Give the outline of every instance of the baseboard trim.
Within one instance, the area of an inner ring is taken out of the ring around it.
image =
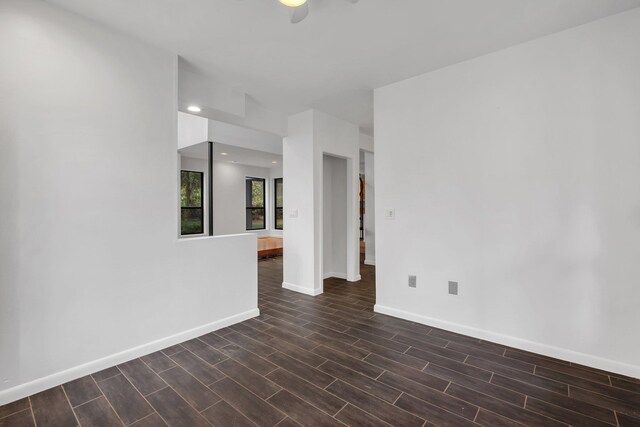
[[[205,334],[249,319],[260,315],[260,309],[256,308],[251,310],[234,315],[163,338],[77,366],[25,383],[0,391],[0,406],[82,377],[154,352],[162,349],[197,337]]]
[[[364,262],[365,265],[375,266],[375,260],[371,260],[365,259]]]
[[[352,279],[347,278],[346,280],[350,282],[357,282],[361,280],[362,278],[360,274],[357,275]]]
[[[343,273],[328,272],[330,273],[325,273],[323,276],[324,279],[331,278],[336,278],[345,280],[347,279],[347,275]]]
[[[438,319],[377,304],[373,307],[375,312],[434,327],[462,334],[531,352],[595,368],[636,378],[640,378],[640,366],[633,365],[575,351],[519,338]]]
[[[292,291],[301,293],[312,296],[316,296],[322,294],[323,292],[324,291],[320,288],[312,289],[309,288],[296,285],[286,282],[282,282],[282,287],[284,288]]]

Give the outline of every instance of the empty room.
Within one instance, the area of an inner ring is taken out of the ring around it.
[[[0,0],[0,427],[385,426],[552,426],[640,427],[640,0]]]

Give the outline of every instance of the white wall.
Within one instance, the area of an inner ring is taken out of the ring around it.
[[[375,180],[374,157],[374,153],[364,151],[365,171],[365,204],[364,227],[365,253],[365,258],[364,263],[368,265],[375,265]]]
[[[377,240],[377,310],[507,344],[638,377],[640,373],[640,340],[634,339],[640,320],[640,262],[640,51],[640,9],[626,13],[382,88],[375,92]],[[460,296],[447,295],[447,281],[460,281]],[[418,289],[407,288],[408,274],[417,274]],[[395,208],[396,220],[381,219],[385,209]]]
[[[176,106],[176,57],[38,1],[7,0],[0,2],[0,94],[0,218],[0,405],[42,390],[257,314],[256,240],[254,235],[177,240],[178,196]]]
[[[209,131],[209,120],[205,118],[192,114],[178,111],[177,116],[178,142],[178,149],[209,141],[208,135]]]
[[[322,244],[323,210],[323,153],[328,154],[345,159],[347,166],[347,178],[346,189],[349,202],[347,206],[347,281],[359,281],[358,210],[359,134],[358,126],[315,110],[309,110],[289,118],[289,132],[283,143],[285,228],[284,239],[284,288],[312,295],[322,293],[323,275],[322,266],[323,248]]]
[[[345,159],[324,155],[323,162],[323,267],[323,278],[334,277],[346,279],[347,275],[347,178],[347,165]]]
[[[278,167],[272,169],[234,164],[227,161],[214,161],[214,195],[213,199],[214,227],[214,235],[246,233],[246,194],[245,177],[265,178],[266,182],[266,210],[267,216],[266,220],[267,230],[249,231],[261,237],[266,236],[280,236],[282,232],[274,229],[273,178],[283,176]]]

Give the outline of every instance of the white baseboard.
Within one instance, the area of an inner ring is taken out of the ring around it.
[[[312,296],[316,296],[323,293],[323,290],[320,288],[313,289],[296,285],[287,282],[283,282],[282,287],[289,290],[301,293]]]
[[[324,279],[331,278],[336,278],[345,280],[347,279],[347,275],[343,273],[329,272],[330,273],[325,273],[323,276]]]
[[[179,333],[132,348],[80,365],[4,390],[0,392],[0,406],[82,377],[151,353],[165,348],[200,336],[205,334],[249,319],[260,315],[259,308],[250,310]]]
[[[462,334],[531,352],[591,367],[640,379],[640,366],[633,365],[575,351],[519,338],[438,319],[377,304],[373,307],[375,312]]]
[[[375,260],[373,260],[365,259],[364,262],[365,265],[375,266]]]
[[[360,274],[356,275],[353,279],[346,278],[348,279],[345,279],[351,282],[356,282],[361,280],[362,278]]]

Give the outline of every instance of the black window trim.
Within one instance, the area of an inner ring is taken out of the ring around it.
[[[274,229],[277,230],[283,230],[283,226],[279,227],[278,228],[277,221],[277,216],[278,210],[282,211],[282,216],[284,221],[284,215],[283,206],[279,207],[278,208],[277,199],[278,194],[277,191],[277,185],[280,181],[283,185],[283,179],[282,177],[280,178],[275,178],[274,181]]]
[[[261,181],[263,186],[263,194],[262,207],[252,207],[246,206],[246,211],[250,210],[254,210],[261,209],[263,212],[263,223],[262,227],[258,228],[247,228],[247,224],[245,224],[246,231],[255,231],[266,230],[267,222],[266,213],[267,215],[266,200],[266,191],[267,193],[266,184],[266,179],[257,177],[245,176],[245,184],[247,180],[256,181]],[[245,214],[245,223],[247,218]],[[245,186],[245,191],[246,193],[246,184]],[[247,196],[245,193],[245,200]]]
[[[189,233],[183,233],[181,226],[180,235],[185,236],[196,235],[205,233],[204,210],[205,210],[204,203],[204,172],[199,171],[185,170],[182,169],[180,170],[182,178],[182,172],[192,173],[196,173],[201,175],[200,183],[201,205],[200,207],[185,207],[181,206],[181,214],[183,209],[201,209],[201,231]],[[182,186],[182,180],[181,183]]]

